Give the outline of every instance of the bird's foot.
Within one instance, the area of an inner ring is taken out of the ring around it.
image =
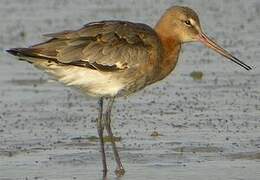
[[[106,179],[107,177],[107,169],[103,169],[103,179]]]
[[[117,168],[115,171],[116,176],[119,177],[123,176],[125,173],[125,171],[123,167],[119,167],[121,168]]]

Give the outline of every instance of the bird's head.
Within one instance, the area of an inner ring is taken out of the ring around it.
[[[220,54],[230,60],[236,63],[246,69],[249,70],[252,68],[235,57],[216,43],[203,33],[200,23],[199,18],[195,11],[187,7],[177,6],[173,6],[166,11],[156,26],[157,29],[160,29],[161,33],[162,36],[166,36],[169,38],[173,38],[180,42],[180,43],[195,42],[200,42],[219,53]]]

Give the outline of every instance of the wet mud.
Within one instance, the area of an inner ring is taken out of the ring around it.
[[[116,100],[112,119],[113,127],[121,157],[126,170],[126,175],[119,180],[156,180],[160,179],[169,180],[222,180],[226,179],[241,180],[260,180],[260,50],[260,4],[258,0],[242,1],[207,0],[195,1],[160,1],[155,0],[133,1],[124,0],[120,1],[112,0],[91,1],[79,0],[71,1],[63,0],[37,1],[23,0],[0,0],[0,119],[0,180],[29,180],[34,179],[41,180],[50,179],[59,180],[72,179],[97,180],[101,179],[102,171],[101,159],[95,124],[97,113],[97,104],[96,99],[84,96],[79,92],[54,81],[46,74],[26,63],[18,61],[3,51],[11,47],[24,47],[45,40],[41,35],[66,29],[76,29],[89,22],[98,20],[111,19],[120,19],[146,23],[153,26],[166,8],[174,4],[190,6],[198,12],[205,32],[215,39],[222,45],[248,64],[253,65],[253,70],[248,72],[198,44],[184,45],[177,68],[171,75],[161,82],[153,85],[134,95]],[[113,155],[108,138],[106,144],[109,167],[109,179],[117,179],[113,173],[115,166]]]

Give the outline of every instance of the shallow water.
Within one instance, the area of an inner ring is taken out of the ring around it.
[[[260,31],[260,4],[258,0],[242,1],[231,0],[227,2],[223,0],[217,1],[210,0],[190,1],[175,1],[175,4],[191,6],[198,12],[205,32],[247,63],[254,66],[253,71],[247,72],[198,44],[185,45],[176,70],[166,79],[130,97],[118,99],[113,112],[113,126],[115,135],[122,138],[118,145],[123,162],[127,171],[122,180],[135,179],[140,180],[149,179],[168,179],[185,180],[189,179],[208,180],[230,179],[239,180],[260,180],[260,60]],[[95,119],[97,115],[96,99],[85,97],[76,90],[64,87],[60,84],[53,81],[45,74],[26,63],[17,61],[13,57],[6,54],[3,50],[12,47],[24,47],[44,40],[41,35],[47,33],[68,29],[78,28],[88,22],[106,19],[121,19],[146,23],[152,26],[166,8],[173,4],[171,1],[143,0],[145,1],[109,0],[90,1],[80,0],[71,1],[63,0],[49,0],[48,3],[38,0],[0,0],[0,7],[0,82],[0,180],[19,179],[101,179],[101,159],[99,151],[99,145],[96,141],[92,141],[86,137],[96,136]],[[109,179],[116,179],[113,173],[115,166],[111,147],[108,143],[107,147],[109,168]],[[203,72],[202,80],[196,79],[189,75],[193,72]],[[161,136],[151,136],[155,130]]]

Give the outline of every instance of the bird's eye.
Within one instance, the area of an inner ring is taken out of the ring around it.
[[[184,23],[188,26],[192,26],[192,25],[190,20],[185,20]]]

